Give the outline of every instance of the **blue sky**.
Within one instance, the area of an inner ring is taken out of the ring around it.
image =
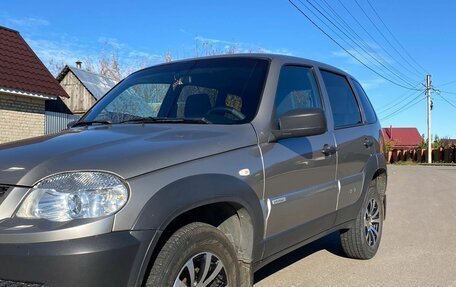
[[[319,31],[285,0],[264,1],[254,0],[211,1],[207,0],[179,1],[91,1],[81,0],[70,4],[64,1],[16,1],[3,1],[0,5],[0,25],[18,30],[45,63],[73,63],[78,59],[97,59],[103,51],[107,53],[117,52],[125,69],[130,70],[144,63],[153,64],[162,62],[168,51],[174,59],[187,58],[202,54],[209,50],[216,51],[234,50],[241,52],[267,52],[293,55],[325,62],[347,71],[357,78],[364,86],[381,119],[386,117],[417,96],[411,91],[395,86],[358,63]],[[456,42],[455,21],[456,1],[388,0],[381,1],[369,0],[401,44],[414,59],[432,75],[434,86],[445,91],[456,92],[456,82],[440,87],[441,84],[456,80],[454,51]],[[409,82],[416,84],[424,79],[425,72],[416,73],[388,44],[359,8],[354,0],[341,0],[376,42],[341,8],[339,0],[326,0],[373,49],[376,62],[396,69],[410,78]],[[456,113],[456,94],[441,94],[455,106],[450,106],[439,94],[433,94],[434,109],[432,115],[433,134],[456,138],[456,130],[449,116]],[[421,134],[426,132],[426,104],[418,97],[407,110],[381,121],[383,126],[416,126]],[[370,10],[367,0],[357,0],[395,48],[413,65],[412,60],[407,57]],[[349,50],[359,57],[366,56],[364,52]],[[322,0],[311,0],[316,5],[323,5]],[[299,0],[294,1],[303,8]]]

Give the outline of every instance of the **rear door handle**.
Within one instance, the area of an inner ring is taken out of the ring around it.
[[[329,144],[325,144],[322,149],[322,153],[327,156],[328,156],[337,152],[337,148],[334,146],[330,146]]]
[[[366,148],[368,148],[372,146],[373,144],[373,143],[369,138],[365,138],[363,143]]]

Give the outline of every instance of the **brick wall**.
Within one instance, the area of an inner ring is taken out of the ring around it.
[[[43,135],[44,133],[45,117],[45,100],[31,97],[9,95],[0,93],[0,143],[4,143],[10,141],[18,140],[31,137]]]

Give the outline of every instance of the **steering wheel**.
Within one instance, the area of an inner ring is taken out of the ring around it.
[[[233,108],[224,106],[221,106],[213,108],[207,112],[207,115],[214,114],[218,114],[227,113],[227,112],[234,116],[236,119],[240,120],[244,120],[246,116],[244,114]]]

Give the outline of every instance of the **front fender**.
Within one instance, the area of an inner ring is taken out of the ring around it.
[[[260,201],[256,193],[247,182],[233,176],[221,174],[199,174],[185,177],[175,181],[161,188],[146,202],[133,226],[132,230],[156,230],[163,231],[174,219],[188,211],[206,205],[216,203],[228,203],[245,209],[249,215],[253,229],[253,241],[252,258],[260,258],[263,249],[262,236],[264,229],[264,223]],[[141,285],[141,281],[146,271],[147,265],[158,243],[159,238],[155,238],[145,255],[140,269],[137,286]]]
[[[155,193],[144,206],[137,219],[133,227],[134,230],[138,230],[155,229],[164,230],[173,219],[182,214],[192,209],[210,204],[223,202],[236,204],[245,208],[250,216],[254,230],[255,238],[261,238],[264,227],[264,220],[260,200],[254,190],[245,182],[235,177],[221,174],[202,174],[186,177],[178,180],[164,187]]]

